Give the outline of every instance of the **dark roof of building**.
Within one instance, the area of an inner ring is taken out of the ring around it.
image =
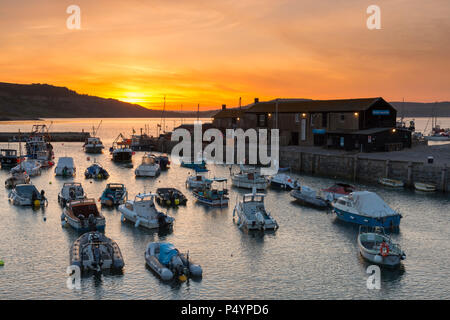
[[[350,112],[367,110],[370,107],[377,102],[380,102],[390,106],[383,98],[380,97],[376,98],[351,99],[331,100],[284,100],[282,99],[278,100],[278,112],[283,113],[312,112]],[[244,112],[248,113],[272,113],[276,112],[276,100],[257,103]]]
[[[216,113],[213,117],[214,119],[227,118],[236,118],[240,117],[244,114],[245,110],[245,109],[234,108],[232,109],[223,109]]]

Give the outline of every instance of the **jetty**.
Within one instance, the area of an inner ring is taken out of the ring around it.
[[[84,142],[87,138],[91,136],[89,132],[80,132],[50,132],[51,142]],[[31,132],[21,132],[19,137],[19,132],[0,132],[0,142],[20,142],[18,141],[25,142],[26,138],[30,136]]]

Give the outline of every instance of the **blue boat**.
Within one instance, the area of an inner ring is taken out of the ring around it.
[[[181,167],[190,168],[195,170],[198,172],[204,172],[208,171],[206,168],[206,163],[203,159],[201,162],[201,163],[188,162],[182,161],[181,163]]]
[[[109,185],[108,183],[100,198],[100,201],[102,205],[111,206],[113,206],[125,203],[127,200],[127,196],[128,194],[124,184],[116,183],[110,183]]]
[[[85,172],[85,176],[88,180],[90,178],[102,180],[100,179],[106,179],[109,177],[109,173],[100,165],[97,163],[95,163],[88,167]]]
[[[364,226],[390,228],[398,228],[402,217],[402,215],[391,208],[375,193],[367,191],[363,191],[359,192],[353,192],[346,196],[340,197],[339,199],[332,203],[333,211],[340,220]]]

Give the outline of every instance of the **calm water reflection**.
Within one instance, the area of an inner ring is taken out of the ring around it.
[[[83,277],[81,290],[66,289],[66,271],[69,261],[69,248],[78,235],[73,229],[60,227],[61,208],[57,202],[57,194],[66,180],[55,177],[52,169],[43,172],[41,176],[31,179],[39,190],[44,189],[49,199],[49,206],[41,210],[12,206],[7,202],[7,189],[0,189],[0,220],[0,258],[5,261],[5,266],[0,268],[1,287],[0,298],[7,299],[209,299],[237,298],[274,299],[336,298],[341,299],[417,299],[450,298],[450,223],[449,196],[440,194],[421,194],[410,191],[396,191],[358,184],[357,187],[377,192],[392,207],[401,211],[404,217],[399,233],[392,235],[406,252],[407,258],[399,270],[382,270],[382,290],[374,291],[366,289],[366,269],[368,265],[359,255],[356,243],[357,227],[337,221],[333,214],[295,204],[287,193],[268,190],[265,204],[280,225],[279,231],[264,234],[241,232],[233,222],[232,211],[238,195],[243,195],[243,190],[231,188],[229,208],[212,209],[196,203],[190,191],[186,190],[185,183],[189,170],[175,165],[155,179],[135,179],[134,170],[112,163],[107,152],[95,158],[112,174],[107,181],[84,180],[84,170],[92,163],[82,151],[81,143],[54,143],[56,157],[73,156],[77,167],[77,176],[72,180],[82,182],[88,196],[98,199],[107,182],[122,182],[127,186],[131,199],[137,192],[154,191],[161,186],[175,186],[188,196],[187,207],[161,209],[176,218],[172,233],[136,229],[131,223],[121,223],[118,210],[101,209],[107,221],[105,234],[118,242],[125,260],[123,274],[106,274]],[[203,280],[184,283],[164,283],[145,266],[144,253],[149,241],[170,241],[183,251],[189,250],[192,259],[204,268]],[[136,130],[145,123],[105,120],[100,135],[108,147],[120,131],[130,134],[133,126]],[[89,129],[92,123],[91,119],[53,124],[54,131]],[[302,183],[320,189],[332,184],[334,180],[296,175]],[[229,176],[228,167],[211,165],[211,175]],[[142,153],[134,155],[134,166],[138,166]],[[7,128],[29,130],[31,124]],[[0,171],[0,181],[6,180],[7,171]]]

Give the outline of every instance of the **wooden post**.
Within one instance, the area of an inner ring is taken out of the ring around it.
[[[441,171],[441,190],[444,192],[446,192],[446,188],[447,168],[445,163],[444,166]]]
[[[385,161],[385,178],[389,178],[390,161],[390,160],[389,159]]]
[[[356,181],[357,180],[357,176],[358,160],[358,155],[355,155],[353,158],[353,181]]]
[[[408,162],[407,180],[407,184],[410,188],[413,184],[412,177],[412,162]]]

